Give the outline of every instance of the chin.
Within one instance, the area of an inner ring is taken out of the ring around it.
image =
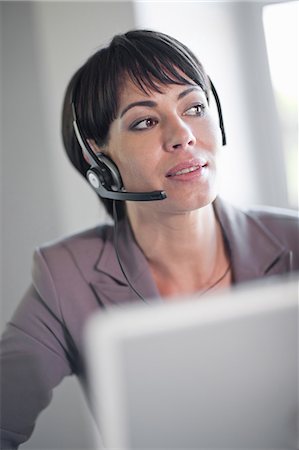
[[[180,199],[176,198],[176,199],[169,197],[158,205],[164,212],[168,212],[171,214],[177,214],[186,213],[198,210],[204,208],[213,203],[217,196],[217,191],[208,193],[210,194],[193,196],[188,198]]]
[[[218,187],[216,183],[213,183],[212,186],[210,185],[203,189],[198,188],[188,192],[187,191],[183,192],[179,192],[177,191],[173,193],[169,192],[169,201],[177,204],[177,206],[187,210],[195,210],[206,206],[210,204],[214,201],[218,194]]]

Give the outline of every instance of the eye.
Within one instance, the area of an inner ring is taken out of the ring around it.
[[[130,129],[134,131],[137,130],[142,130],[149,129],[153,127],[157,124],[158,121],[155,119],[149,117],[135,122],[130,126]]]
[[[205,105],[203,104],[196,104],[189,108],[184,112],[184,115],[191,116],[203,116],[205,112]]]

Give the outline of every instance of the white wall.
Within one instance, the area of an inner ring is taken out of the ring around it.
[[[3,255],[2,324],[8,320],[30,281],[31,256],[34,246],[107,219],[97,199],[89,187],[70,165],[63,152],[60,134],[61,103],[67,82],[79,65],[102,44],[116,33],[135,27],[155,28],[175,36],[190,46],[204,63],[221,96],[228,141],[227,149],[223,150],[222,191],[224,196],[237,204],[264,203],[286,206],[287,202],[278,123],[270,83],[261,24],[261,2],[139,2],[133,3],[106,1],[100,2],[0,2],[1,26],[2,124],[2,166],[1,187],[4,193],[2,203],[2,251]],[[35,434],[24,448],[88,448],[93,427],[86,419],[86,409],[74,380],[57,388],[51,407],[40,416]],[[69,437],[65,430],[66,423],[71,431]]]

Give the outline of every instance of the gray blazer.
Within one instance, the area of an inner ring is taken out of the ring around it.
[[[50,403],[52,389],[67,375],[76,374],[84,386],[86,381],[82,349],[82,334],[85,322],[95,310],[113,305],[120,306],[129,301],[141,301],[126,283],[117,261],[113,245],[113,226],[104,225],[37,249],[34,256],[31,286],[25,295],[3,335],[1,344],[2,358],[2,448],[16,448],[31,435],[37,415]],[[215,210],[228,244],[231,258],[234,284],[267,276],[299,270],[299,238],[298,216],[294,213],[272,209],[249,211],[241,211],[217,199],[214,203]],[[150,272],[145,258],[135,241],[127,221],[122,221],[119,231],[119,251],[128,275],[135,288],[146,298],[159,299],[159,293]]]

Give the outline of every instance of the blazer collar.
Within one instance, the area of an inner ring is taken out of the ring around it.
[[[267,275],[273,275],[287,272],[290,268],[291,258],[291,252],[281,244],[273,234],[264,225],[256,216],[245,211],[236,208],[228,204],[218,197],[214,203],[214,209],[225,235],[230,253],[232,265],[232,269],[235,282],[247,281]]]
[[[108,227],[106,237],[102,250],[95,267],[97,274],[97,280],[91,284],[97,292],[103,303],[120,303],[138,299],[140,300],[138,296],[132,290],[128,284],[118,262],[114,246],[114,227]],[[160,296],[157,287],[152,277],[148,263],[144,255],[135,240],[128,220],[123,220],[119,222],[118,239],[118,253],[127,276],[134,287],[145,299],[156,299]]]
[[[253,215],[231,206],[219,198],[214,201],[214,209],[225,236],[230,254],[234,282],[248,281],[268,275],[273,275],[287,272],[290,268],[290,253],[263,224],[260,220]],[[113,241],[114,233],[113,227],[107,227],[103,248],[95,266],[97,278],[92,280],[91,284],[100,302],[104,305],[118,304],[129,301],[140,300],[128,284],[122,272],[117,259]],[[146,299],[160,300],[160,295],[154,281],[147,261],[135,240],[128,220],[123,220],[119,223],[118,242],[118,249],[120,258],[127,275],[134,287]]]
[[[126,220],[121,220],[118,226],[118,233],[117,240],[118,252],[129,279],[135,282],[144,272],[148,270],[148,264],[133,235],[129,222]],[[117,258],[114,246],[114,227],[108,227],[107,232],[106,239],[100,256],[96,265],[96,270],[97,270],[108,275],[119,282],[127,284],[119,264]]]

